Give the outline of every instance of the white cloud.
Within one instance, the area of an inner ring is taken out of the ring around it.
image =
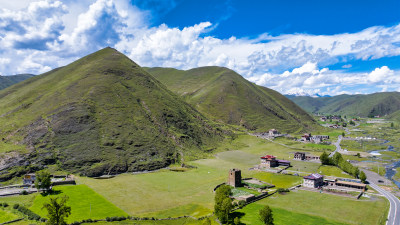
[[[389,69],[387,66],[383,66],[380,68],[376,68],[375,70],[368,74],[368,80],[372,82],[373,83],[378,83],[380,82],[389,83],[393,80],[391,79],[394,74],[394,71]]]

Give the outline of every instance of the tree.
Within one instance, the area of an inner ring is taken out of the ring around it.
[[[342,155],[338,152],[337,152],[333,155],[332,160],[334,165],[338,166],[339,164],[343,159]]]
[[[345,137],[345,133],[343,132],[342,131],[342,136]]]
[[[68,196],[64,196],[60,198],[59,197],[55,198],[50,198],[50,202],[43,204],[43,208],[47,209],[48,213],[47,218],[48,216],[48,219],[46,223],[48,225],[66,225],[65,218],[69,216],[71,213],[71,207],[67,206],[66,203],[68,199]],[[60,201],[57,200],[61,199],[60,200]]]
[[[392,121],[391,126],[392,129],[394,127],[394,123]]]
[[[48,172],[44,170],[36,173],[36,177],[35,186],[38,190],[42,189],[43,190],[46,192],[47,192],[50,190],[51,182],[51,174]]]
[[[235,225],[240,225],[240,221],[239,217],[235,217],[234,222]]]
[[[329,156],[325,151],[321,154],[320,159],[321,163],[324,165],[330,165],[330,161]]]
[[[361,157],[360,153],[357,153],[356,155],[359,159]]]
[[[359,174],[359,177],[362,182],[365,183],[366,179],[367,179],[366,175],[362,170]]]
[[[221,218],[219,218],[221,223],[227,223],[229,220],[229,214],[233,207],[232,202],[233,201],[229,198],[225,198],[223,201],[221,208],[221,212],[220,214]]]
[[[259,218],[263,224],[270,225],[274,225],[272,211],[268,205],[259,210]]]
[[[222,185],[216,190],[215,197],[215,201],[214,210],[215,214],[221,223],[225,223],[228,222],[229,217],[229,213],[231,210],[233,206],[232,205],[232,201],[229,196],[231,195],[231,189],[230,187],[226,185]]]

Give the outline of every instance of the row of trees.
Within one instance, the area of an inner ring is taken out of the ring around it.
[[[366,176],[364,172],[359,170],[358,167],[354,166],[349,162],[344,159],[343,158],[341,154],[337,152],[334,154],[332,158],[330,158],[328,154],[325,152],[323,152],[320,157],[320,160],[323,165],[331,165],[339,167],[341,169],[347,173],[350,174],[355,177],[360,179],[363,182],[367,181],[366,180]]]

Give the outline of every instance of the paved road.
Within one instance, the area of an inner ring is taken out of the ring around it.
[[[341,148],[340,143],[342,139],[342,135],[339,135],[338,138],[337,142],[334,143],[335,147],[336,145],[336,150],[332,152],[329,156],[330,157],[332,157],[336,152],[340,152],[341,150]]]
[[[367,180],[370,184],[370,186],[386,197],[389,201],[390,203],[390,207],[388,215],[388,219],[386,223],[386,225],[400,225],[400,200],[392,194],[389,192],[383,189],[374,183],[368,180]]]

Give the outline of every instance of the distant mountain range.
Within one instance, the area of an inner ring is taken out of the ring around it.
[[[311,113],[332,114],[336,114],[352,116],[370,117],[379,116],[390,116],[395,117],[394,113],[397,113],[400,108],[400,92],[383,92],[381,93],[377,93],[365,95],[341,95],[330,97],[321,97],[315,98],[307,96],[287,96],[295,103],[305,110]]]
[[[0,90],[4,89],[12,85],[20,82],[29,78],[33,77],[35,75],[29,74],[17,74],[19,75],[1,76],[0,77]]]
[[[233,125],[243,126],[249,130],[265,131],[274,128],[287,132],[311,130],[316,124],[312,117],[295,104],[279,93],[273,90],[251,83],[235,72],[227,68],[219,67],[201,67],[189,70],[180,70],[169,68],[147,68],[147,71],[169,88],[170,90],[183,97],[184,100],[206,116],[215,120]]]

